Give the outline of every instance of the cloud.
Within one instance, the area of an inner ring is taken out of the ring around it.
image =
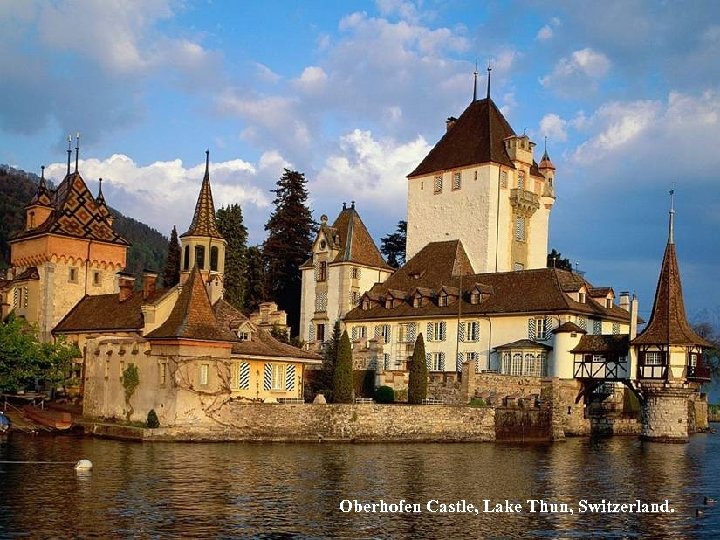
[[[550,40],[553,36],[553,29],[548,25],[544,25],[538,32],[536,38],[537,39],[541,41]]]
[[[612,64],[605,54],[589,48],[573,51],[570,56],[561,58],[555,65],[551,73],[540,78],[540,82],[544,87],[551,88],[561,94],[567,94],[577,91],[587,92],[587,90],[596,88],[596,81],[606,76]]]
[[[187,166],[179,159],[159,161],[142,166],[125,154],[115,154],[105,159],[93,158],[79,161],[79,169],[93,193],[97,192],[98,178],[103,178],[103,191],[109,205],[119,210],[124,214],[139,220],[167,235],[174,224],[179,230],[187,227],[191,221],[205,168],[205,162]],[[266,179],[278,178],[285,163],[279,155],[268,153],[255,165],[241,159],[235,159],[211,164],[210,169],[212,193],[216,209],[236,202],[241,205],[246,216],[246,225],[257,234],[266,219],[271,200],[269,194],[270,185],[265,184]],[[58,184],[66,172],[66,163],[53,163],[46,168],[46,176]]]
[[[556,141],[563,142],[567,141],[567,121],[562,119],[560,116],[554,113],[544,115],[540,122],[540,131],[541,135],[546,136],[551,139]]]
[[[309,66],[304,69],[302,74],[295,82],[296,87],[307,93],[317,93],[323,91],[325,88],[328,80],[328,76],[322,68],[317,66]]]

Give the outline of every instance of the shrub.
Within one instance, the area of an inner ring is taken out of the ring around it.
[[[146,425],[149,428],[156,428],[160,427],[160,425],[158,417],[154,409],[152,409],[148,412],[147,416]]]
[[[486,405],[485,400],[481,398],[472,398],[469,403],[469,406],[472,407],[476,408],[485,407]]]
[[[395,398],[395,393],[392,387],[386,386],[380,386],[375,393],[375,400],[377,403],[386,404],[393,403]]]
[[[353,403],[353,380],[352,351],[350,341],[346,330],[342,335],[339,345],[337,361],[334,367],[333,380],[333,403]]]
[[[410,362],[409,372],[408,395],[407,400],[409,404],[421,404],[423,400],[427,398],[428,375],[428,371],[426,363],[425,349],[422,334],[418,334],[415,344],[412,358]]]

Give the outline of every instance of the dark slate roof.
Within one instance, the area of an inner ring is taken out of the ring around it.
[[[158,328],[147,334],[147,339],[187,339],[207,341],[237,341],[236,336],[219,324],[212,307],[200,273],[197,267],[193,267],[188,279],[182,286],[182,290],[167,320]]]
[[[505,148],[505,138],[516,135],[514,131],[495,104],[490,98],[473,101],[419,165],[407,177],[414,177],[454,168],[492,162],[515,168]]]
[[[89,332],[142,331],[144,324],[142,312],[142,305],[152,303],[156,301],[167,293],[169,289],[158,290],[147,299],[143,299],[142,292],[136,292],[128,299],[121,302],[118,294],[87,295],[81,299],[59,323],[53,330],[54,334]]]
[[[196,204],[194,215],[189,230],[181,235],[181,237],[190,236],[203,236],[215,238],[223,238],[217,227],[216,216],[209,178],[209,150],[206,153],[206,168],[199,195]]]
[[[531,340],[527,339],[522,339],[514,342],[509,343],[498,346],[494,348],[495,350],[514,349],[542,349],[546,351],[549,351],[553,349],[551,346]]]
[[[629,348],[629,335],[583,335],[575,348],[570,351],[573,353],[615,353],[621,355],[627,355]]]
[[[444,286],[456,287],[463,291],[460,309],[463,315],[477,314],[548,313],[573,313],[623,322],[629,322],[629,313],[616,306],[609,308],[589,297],[582,303],[573,300],[567,293],[566,289],[576,290],[578,284],[591,288],[590,284],[577,274],[556,268],[546,268],[511,272],[474,274],[460,241],[430,243],[382,284],[377,284],[368,292],[368,297],[382,299],[387,295],[389,290],[413,291],[420,286],[438,292]],[[385,308],[383,302],[366,310],[362,309],[362,304],[345,315],[347,320],[367,320],[393,318],[408,318],[441,316],[448,317],[457,316],[459,307],[455,302],[442,307],[433,302],[425,302],[421,307],[413,307],[411,301],[405,301],[391,308]],[[491,294],[479,304],[470,304],[470,293],[479,283]],[[466,272],[458,272],[461,267]]]
[[[107,214],[93,197],[79,173],[75,172],[66,176],[54,193],[52,203],[53,210],[47,220],[34,229],[21,231],[15,235],[14,240],[37,237],[48,233],[124,245],[129,245],[129,242],[117,233],[107,219]],[[39,189],[38,194],[32,199],[38,203],[44,201]]]
[[[686,346],[699,345],[707,348],[712,346],[708,341],[697,335],[688,322],[685,312],[680,275],[676,256],[675,243],[669,242],[666,247],[656,290],[654,303],[650,319],[644,331],[633,340],[633,345],[682,345]]]
[[[215,314],[220,325],[229,332],[235,333],[241,324],[249,324],[251,331],[251,339],[233,343],[232,354],[244,356],[274,357],[292,359],[298,359],[314,363],[322,362],[321,356],[281,342],[276,339],[268,332],[251,323],[247,317],[226,301],[221,299],[213,307]]]

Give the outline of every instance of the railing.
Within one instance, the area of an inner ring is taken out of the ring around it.
[[[589,361],[579,360],[574,362],[574,377],[584,379],[602,379],[619,380],[628,378],[628,370],[626,361],[614,360],[605,360]]]
[[[373,398],[359,397],[355,399],[355,403],[358,404],[373,404],[374,402]]]
[[[444,405],[444,401],[441,399],[429,398],[425,398],[427,399],[423,399],[421,403],[424,405]]]
[[[278,403],[283,404],[303,404],[305,403],[304,399],[300,398],[277,398]]]
[[[711,373],[709,368],[703,363],[699,363],[696,365],[687,365],[687,378],[700,381],[711,381]]]
[[[539,209],[539,198],[537,194],[527,190],[519,188],[513,188],[510,193],[511,203],[513,207],[522,206],[534,210]]]

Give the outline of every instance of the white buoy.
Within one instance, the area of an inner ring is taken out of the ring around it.
[[[77,471],[85,471],[90,470],[94,467],[91,461],[86,459],[81,459],[75,464],[74,469]]]

